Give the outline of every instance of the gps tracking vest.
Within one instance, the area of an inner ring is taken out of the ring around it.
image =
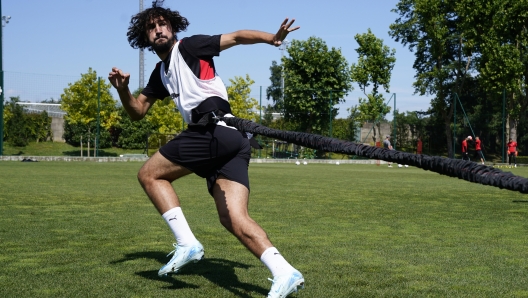
[[[171,96],[179,111],[181,112],[186,123],[192,123],[192,116],[191,111],[199,105],[205,99],[211,97],[219,97],[227,101],[228,98],[226,88],[220,77],[216,76],[209,80],[202,80],[196,77],[183,58],[179,50],[180,41],[178,41],[171,54],[171,60],[170,60],[167,73],[165,73],[166,64],[162,61],[160,69],[161,73],[161,79],[165,87]]]

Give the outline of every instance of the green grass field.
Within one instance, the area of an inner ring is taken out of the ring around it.
[[[284,256],[305,275],[306,289],[293,297],[528,297],[528,196],[513,192],[467,182],[414,168],[390,168],[372,165],[335,165],[251,164],[250,169],[252,192],[249,212],[264,228]],[[172,250],[173,235],[137,184],[136,173],[143,163],[38,162],[34,163],[0,162],[0,297],[264,297],[270,288],[269,271],[226,231],[218,221],[213,201],[207,193],[204,180],[192,175],[173,183],[182,200],[182,206],[193,231],[206,248],[205,260],[186,266],[178,275],[159,278],[156,271],[167,261],[166,254]],[[528,177],[528,168],[510,169],[516,174]]]

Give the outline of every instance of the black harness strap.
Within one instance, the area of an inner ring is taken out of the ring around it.
[[[229,102],[219,97],[209,97],[192,110],[191,119],[193,123],[190,123],[189,126],[205,126],[212,123],[217,123],[220,117],[223,117],[227,114],[232,114]],[[263,149],[254,138],[249,138],[250,144],[252,148],[259,149]],[[246,138],[248,138],[247,133],[240,131],[241,134]]]
[[[212,118],[215,117],[223,117],[225,114],[232,113],[229,103],[225,100],[219,97],[210,97],[205,100],[201,103],[195,108],[191,112],[191,117],[192,123],[188,124],[191,126],[204,126],[210,123],[215,123],[219,120]]]

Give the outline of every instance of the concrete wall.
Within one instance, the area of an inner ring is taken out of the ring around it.
[[[361,128],[361,132],[360,143],[366,143],[364,144],[374,145],[374,139],[373,141],[374,132],[372,128],[373,128],[373,123],[368,123],[368,122],[363,124]],[[376,133],[377,141],[383,142],[383,139],[384,141],[386,135],[391,135],[391,123],[381,123],[381,136],[377,135],[377,127],[374,129],[376,129]]]
[[[53,142],[66,142],[63,138],[64,130],[64,118],[52,117],[51,128],[53,136]]]

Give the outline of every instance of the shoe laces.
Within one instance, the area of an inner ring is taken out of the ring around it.
[[[175,254],[178,249],[178,247],[177,243],[173,243],[173,245],[175,249],[169,253],[166,257],[171,256],[169,255]]]

